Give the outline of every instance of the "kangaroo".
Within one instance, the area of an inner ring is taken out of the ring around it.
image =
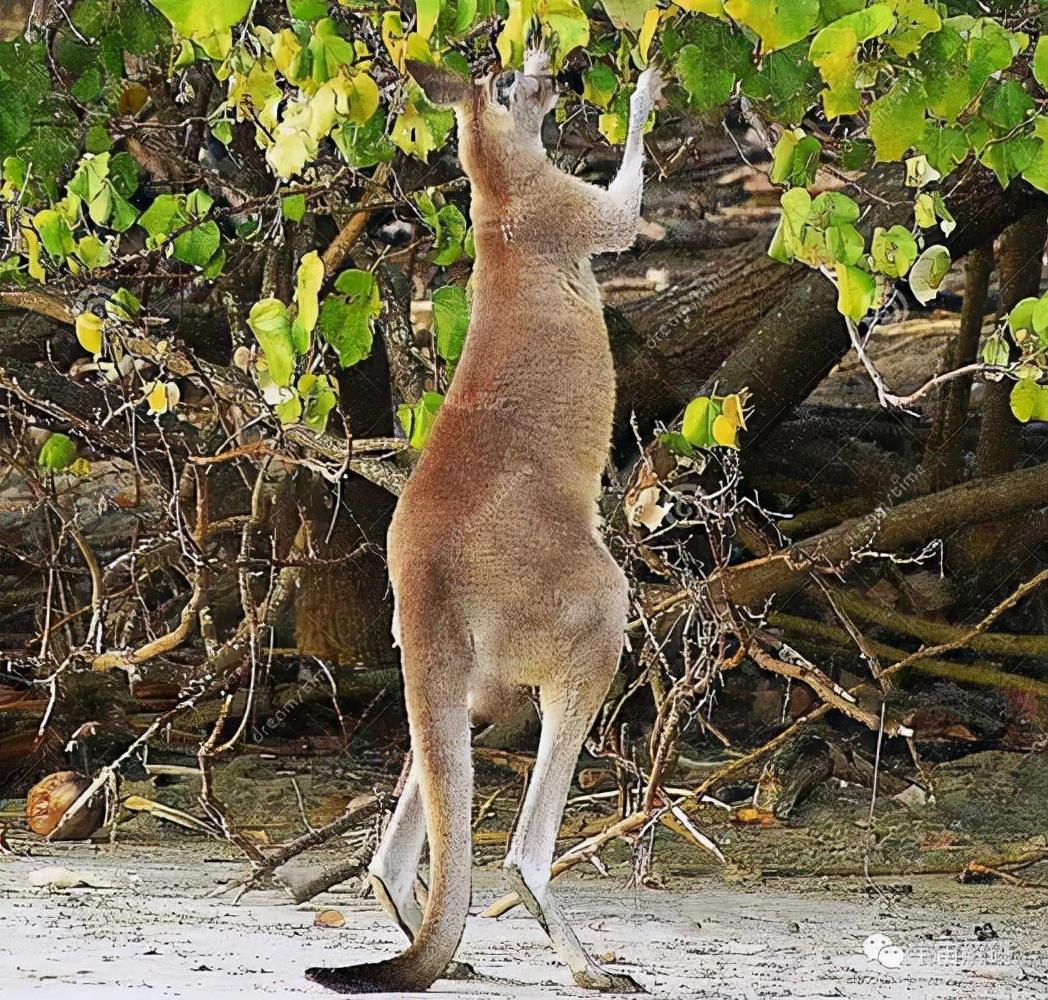
[[[643,182],[643,129],[659,93],[659,77],[650,69],[641,74],[631,101],[628,133],[621,167],[607,190],[566,174],[547,160],[540,125],[557,100],[544,56],[532,54],[512,85],[508,109],[496,100],[492,78],[468,82],[439,67],[408,65],[430,102],[455,109],[461,162],[470,183],[476,251],[472,313],[464,351],[423,453],[396,508],[388,535],[388,561],[395,602],[394,636],[400,647],[413,760],[406,785],[369,871],[377,898],[412,942],[401,955],[378,963],[307,970],[308,978],[342,993],[425,990],[447,970],[461,941],[471,897],[471,725],[487,724],[518,702],[522,691],[537,688],[543,724],[535,764],[504,865],[510,881],[580,985],[602,991],[644,992],[631,977],[604,970],[588,956],[550,889],[551,863],[574,766],[619,664],[628,609],[628,582],[599,535],[597,502],[610,442],[616,385],[601,298],[588,258],[598,252],[628,250],[636,236]],[[423,907],[416,898],[417,868],[428,838],[431,880]]]

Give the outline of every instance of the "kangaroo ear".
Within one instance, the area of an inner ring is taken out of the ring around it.
[[[427,64],[413,60],[406,60],[406,67],[411,76],[421,88],[428,100],[434,105],[447,106],[459,103],[467,97],[471,87],[471,83],[443,66]]]

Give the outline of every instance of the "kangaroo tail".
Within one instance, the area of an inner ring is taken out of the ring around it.
[[[462,937],[471,896],[471,838],[472,766],[470,736],[465,692],[451,692],[453,674],[427,663],[414,679],[405,664],[405,682],[414,764],[418,771],[426,817],[430,856],[430,885],[421,927],[411,946],[399,956],[382,962],[335,968],[313,968],[306,971],[307,978],[340,993],[407,992],[427,990],[451,962]],[[438,691],[429,691],[429,684],[436,679]],[[455,664],[455,673],[461,672],[461,664]]]

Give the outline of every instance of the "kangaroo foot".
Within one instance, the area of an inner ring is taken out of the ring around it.
[[[605,970],[595,965],[573,975],[576,983],[583,988],[612,993],[640,994],[648,992],[629,975]]]

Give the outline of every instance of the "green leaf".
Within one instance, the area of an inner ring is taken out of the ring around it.
[[[441,4],[440,0],[416,0],[415,4],[416,10],[416,29],[423,38],[428,39],[436,26],[440,13]]]
[[[461,355],[469,323],[469,308],[465,293],[462,289],[454,285],[445,285],[432,293],[434,334],[437,350],[440,356],[452,364],[458,361]]]
[[[416,86],[412,85],[408,88],[409,96],[390,133],[390,140],[404,152],[427,162],[430,152],[443,146],[454,123],[454,113],[449,109],[438,109],[429,104]]]
[[[818,69],[827,86],[822,93],[824,112],[829,119],[857,113],[861,105],[861,98],[857,80],[858,71],[857,54],[859,41],[854,29],[846,25],[833,24],[819,32],[813,40],[809,52],[809,59]]]
[[[312,22],[327,16],[327,0],[287,0],[288,14],[294,19]]]
[[[713,424],[721,412],[720,408],[714,400],[708,397],[701,396],[691,400],[685,410],[682,423],[682,435],[689,445],[697,447],[710,447],[714,443]]]
[[[783,133],[775,147],[770,177],[773,182],[798,187],[806,187],[814,182],[817,173],[821,151],[821,144],[812,136],[806,136],[800,128]]]
[[[93,125],[88,130],[85,136],[85,151],[89,153],[95,154],[108,152],[112,146],[112,140],[107,130],[103,127],[99,125]]]
[[[921,141],[925,131],[925,92],[920,83],[910,78],[901,78],[880,98],[871,104],[869,112],[869,134],[875,145],[877,159],[881,161],[898,161],[915,145]]]
[[[1034,119],[1034,137],[1039,140],[1040,144],[1030,161],[1022,172],[1022,176],[1032,185],[1042,191],[1048,192],[1048,118],[1042,115]]]
[[[851,265],[856,264],[863,254],[865,247],[863,237],[853,225],[847,224],[841,224],[828,227],[825,234],[826,246],[831,256],[834,261]]]
[[[102,73],[98,66],[94,65],[88,67],[70,89],[70,95],[82,104],[90,104],[102,93],[103,81]]]
[[[786,2],[779,0],[725,0],[724,9],[734,20],[754,31],[761,39],[762,52],[771,52],[785,47],[807,36],[816,26],[819,16],[819,0],[790,0]]]
[[[563,62],[565,57],[576,48],[586,46],[589,41],[589,18],[576,0],[544,0],[537,7],[539,20],[555,39],[553,66],[556,70]]]
[[[929,110],[952,123],[967,106],[978,89],[972,86],[969,77],[968,52],[965,40],[953,25],[945,23],[940,31],[925,38],[916,64],[925,86]]]
[[[1006,366],[1010,359],[1010,345],[1000,332],[994,332],[986,341],[982,348],[981,355],[983,362],[990,365]]]
[[[931,245],[924,250],[910,269],[909,284],[914,295],[923,306],[934,298],[951,265],[951,258],[946,247],[939,245]]]
[[[68,190],[75,194],[86,203],[89,215],[92,221],[99,225],[106,224],[112,209],[112,198],[111,187],[108,182],[109,162],[109,153],[103,153],[96,156],[85,156],[68,185]]]
[[[617,88],[617,78],[612,68],[605,63],[596,63],[583,72],[583,98],[590,103],[601,108],[607,108]]]
[[[285,305],[276,299],[270,298],[259,301],[252,307],[247,320],[249,327],[256,336],[264,354],[270,378],[278,386],[286,387],[290,385],[295,365],[295,356],[292,343],[289,317]]]
[[[439,266],[447,266],[459,259],[463,251],[463,241],[467,228],[467,223],[461,211],[452,203],[443,206],[437,214],[437,235],[432,262]]]
[[[915,220],[920,229],[925,229],[935,226],[937,222],[936,214],[934,208],[934,202],[932,196],[926,192],[922,192],[916,197],[914,208]]]
[[[449,29],[450,33],[454,35],[460,35],[472,26],[478,12],[478,0],[458,0],[453,4],[454,10],[454,18]]]
[[[68,468],[77,458],[77,446],[66,434],[56,432],[49,435],[40,450],[38,457],[38,465],[55,472]]]
[[[168,19],[179,34],[194,41],[212,58],[221,59],[228,53],[231,42],[229,29],[245,17],[252,5],[252,0],[151,0],[154,6]]]
[[[856,171],[864,169],[873,163],[874,155],[873,145],[869,141],[861,139],[852,139],[842,142],[840,153],[840,166],[847,171]]]
[[[386,116],[384,110],[380,109],[363,125],[344,124],[336,128],[332,135],[333,140],[349,166],[358,169],[369,167],[381,162],[389,161],[395,153],[395,148],[386,133]]]
[[[970,93],[974,95],[992,75],[1008,68],[1021,46],[1019,36],[1009,31],[990,18],[980,18],[970,30],[967,47],[968,75]]]
[[[599,116],[598,121],[599,130],[609,143],[620,145],[625,142],[628,130],[629,110],[629,96],[625,90],[620,90],[616,95],[607,111]]]
[[[111,297],[105,305],[106,312],[111,317],[120,321],[129,322],[141,312],[141,303],[133,294],[125,288],[121,286]]]
[[[110,182],[110,190],[112,203],[108,226],[116,232],[124,232],[134,224],[139,216],[138,210],[116,191],[116,185]]]
[[[343,65],[352,65],[356,57],[353,45],[339,34],[337,21],[326,17],[316,24],[309,45],[309,51],[312,57],[311,70],[312,81],[319,85],[335,77]]]
[[[961,129],[943,126],[943,127],[930,126],[916,148],[926,156],[930,165],[944,177],[949,174],[967,158],[969,148],[966,135]]]
[[[294,222],[299,222],[304,217],[306,206],[306,199],[304,194],[297,194],[284,197],[281,201],[281,210],[285,219]]]
[[[1031,420],[1048,421],[1048,386],[1039,385],[1033,378],[1024,378],[1016,382],[1012,389],[1010,396],[1010,406],[1013,414],[1019,422],[1026,423]]]
[[[130,154],[125,152],[121,152],[110,156],[109,164],[109,178],[117,194],[126,199],[132,197],[138,188],[140,172],[138,164]]]
[[[824,229],[828,226],[856,223],[860,214],[859,206],[852,198],[839,192],[827,191],[818,195],[811,203],[809,221],[811,225]]]
[[[97,236],[89,235],[80,239],[77,244],[76,255],[89,270],[106,266],[110,263],[111,255],[108,247],[99,240]]]
[[[1017,339],[1017,335],[1024,331],[1041,333],[1036,327],[1034,321],[1035,311],[1043,300],[1033,297],[1026,297],[1016,304],[1009,313],[1007,319],[1009,327],[1013,335],[1013,339]],[[1044,324],[1044,318],[1042,318],[1042,327]]]
[[[228,146],[232,143],[233,135],[232,123],[227,118],[223,118],[216,121],[210,126],[213,137],[224,145]]]
[[[1033,164],[1042,147],[1041,141],[1032,136],[1017,135],[1009,139],[989,142],[979,157],[980,162],[993,170],[1002,186],[1006,188],[1013,178],[1022,173]]]
[[[868,313],[873,304],[876,291],[876,282],[872,275],[857,267],[837,262],[835,269],[837,279],[838,297],[837,307],[839,312],[857,322]]]
[[[1024,121],[1034,107],[1034,101],[1017,82],[1008,80],[1000,84],[988,86],[980,103],[979,113],[982,118],[1002,131],[1009,131]]]
[[[381,301],[377,284],[373,276],[365,271],[351,269],[342,272],[335,281],[336,294],[329,294],[324,300],[319,316],[318,331],[323,340],[334,348],[343,367],[349,367],[370,355],[373,338],[372,322],[381,311]]]
[[[908,229],[900,225],[895,225],[886,230],[881,227],[875,228],[871,244],[872,267],[890,277],[897,278],[905,275],[918,257],[918,249],[915,239]]]
[[[398,407],[397,416],[408,438],[409,445],[419,450],[425,446],[437,417],[438,412],[444,400],[443,395],[428,390],[416,404],[402,404]]]
[[[197,267],[205,267],[218,250],[221,242],[219,226],[212,220],[180,234],[173,240],[172,247],[173,256],[178,260]]]
[[[65,218],[57,211],[53,209],[45,209],[35,215],[33,221],[36,230],[45,249],[54,258],[62,260],[74,251],[75,245],[69,225]]]
[[[150,206],[139,218],[139,223],[154,241],[159,241],[166,237],[173,231],[186,224],[189,220],[184,210],[182,199],[178,196],[170,194],[161,194],[156,197]]]
[[[1038,40],[1032,61],[1033,75],[1042,88],[1048,89],[1048,36],[1041,36]]]
[[[303,423],[315,431],[322,433],[326,430],[329,414],[337,403],[338,384],[332,378],[323,374],[304,373],[299,379],[297,389],[304,404],[302,416]]]
[[[643,25],[645,15],[650,8],[654,6],[654,0],[602,0],[602,4],[613,26],[620,29],[625,28],[634,33],[638,33]]]
[[[895,11],[898,23],[896,27],[886,38],[887,43],[901,58],[907,58],[919,49],[924,38],[928,35],[940,30],[943,23],[938,12],[922,0],[897,0]]]
[[[748,97],[763,104],[767,114],[776,120],[792,125],[799,124],[808,112],[815,99],[821,84],[818,72],[807,57],[808,43],[802,40],[789,47],[762,56],[756,69],[752,64],[752,52],[748,72],[740,75],[742,92]]]
[[[690,44],[681,48],[676,65],[676,75],[689,94],[699,111],[705,111],[721,105],[730,97],[736,81],[734,73],[720,65],[710,63],[706,54],[698,45]]]
[[[783,194],[780,200],[782,210],[777,228],[768,252],[773,259],[785,262],[793,259],[801,249],[803,229],[807,223],[812,207],[811,197],[804,188],[793,188]]]

